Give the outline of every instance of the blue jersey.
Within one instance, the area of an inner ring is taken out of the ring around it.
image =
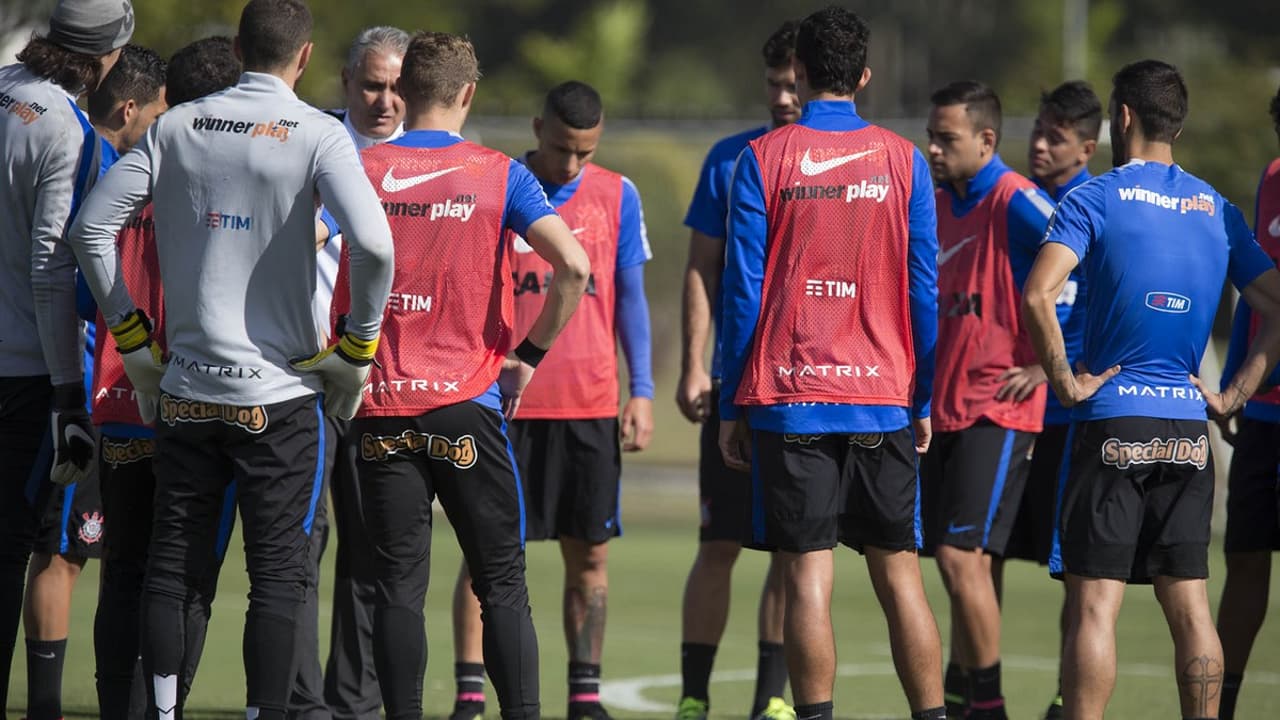
[[[722,239],[726,237],[726,226],[730,190],[734,170],[738,157],[750,141],[768,132],[769,128],[762,126],[721,139],[712,147],[703,163],[699,181],[684,221],[687,227],[713,238]],[[713,302],[712,312],[715,332],[712,360],[711,376],[717,379],[721,377],[721,350],[720,329],[723,295],[721,283],[717,282],[717,290]]]
[[[917,148],[912,155],[908,217],[908,290],[916,372],[912,407],[813,403],[750,406],[745,409],[752,428],[773,432],[815,434],[895,431],[906,427],[911,419],[929,416],[934,370],[934,350],[937,334],[937,222],[933,185],[927,162]],[[723,382],[719,408],[723,419],[736,419],[741,409],[733,405],[760,316],[769,230],[761,169],[754,152],[743,151],[734,174],[728,222],[726,265],[723,284],[725,301],[723,316]],[[849,133],[871,126],[857,114],[853,101],[811,101],[805,105],[799,124],[822,132]]]
[[[1059,204],[1044,241],[1064,244],[1079,257],[1092,289],[1086,308],[1083,363],[1091,374],[1119,364],[1121,372],[1073,410],[1072,419],[1078,421],[1128,416],[1197,420],[1206,418],[1204,399],[1188,379],[1198,372],[1226,277],[1242,289],[1274,265],[1255,240],[1240,212],[1206,183],[1175,166],[1135,160],[1077,187]]]
[[[1071,272],[1065,287],[1057,299],[1056,308],[1058,320],[1062,331],[1068,362],[1072,368],[1082,355],[1085,327],[1086,283],[1082,265]],[[1055,393],[1051,389],[1046,398],[1045,425],[1065,425],[1071,421],[1071,410],[1062,406]],[[1050,195],[1055,204],[1060,203],[1067,193],[1093,177],[1086,167]]]

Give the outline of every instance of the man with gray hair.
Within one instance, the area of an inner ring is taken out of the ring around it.
[[[339,460],[335,464],[331,484],[333,521],[337,535],[330,650],[324,677],[324,699],[336,720],[376,720],[380,717],[381,697],[373,662],[372,645],[374,584],[372,550],[363,524],[361,494],[352,469]],[[347,108],[329,112],[343,122],[358,151],[403,135],[404,103],[395,88],[410,36],[399,28],[380,26],[362,29],[352,42],[341,76]],[[318,280],[313,309],[322,327],[329,325],[329,309],[343,240],[336,227],[329,227],[330,239],[317,257]],[[339,433],[345,430],[345,422],[338,422]]]
[[[0,502],[0,709],[6,708],[10,668],[26,586],[27,718],[45,720],[62,716],[60,697],[72,589],[83,565],[86,547],[98,544],[104,525],[98,512],[73,515],[76,482],[86,478],[94,458],[93,434],[85,404],[80,326],[75,307],[75,258],[62,237],[97,175],[100,153],[97,137],[76,100],[96,89],[116,61],[134,29],[133,11],[128,0],[60,0],[54,9],[47,35],[33,37],[17,57],[18,62],[0,69],[0,219],[0,384]]]

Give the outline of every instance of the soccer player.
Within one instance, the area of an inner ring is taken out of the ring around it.
[[[796,86],[805,111],[798,122],[751,141],[738,160],[730,196],[722,323],[723,376],[719,441],[728,465],[753,472],[753,541],[776,549],[785,587],[785,648],[797,718],[831,720],[835,659],[830,607],[834,568],[832,548],[840,541],[865,553],[873,586],[885,612],[894,660],[914,719],[944,719],[939,635],[923,589],[918,556],[916,456],[927,451],[931,433],[929,411],[937,317],[935,216],[932,187],[923,155],[906,140],[857,116],[853,95],[871,79],[865,64],[869,28],[856,13],[832,6],[808,16],[798,27],[795,54]]]
[[[1057,204],[1067,192],[1091,178],[1087,165],[1096,150],[1102,115],[1101,102],[1086,82],[1070,81],[1041,96],[1039,111],[1033,126],[1028,155],[1031,179]],[[1005,557],[1027,559],[1047,566],[1051,550],[1059,469],[1066,450],[1066,438],[1070,420],[1070,410],[1062,406],[1053,392],[1047,394],[1043,429],[1036,439],[1025,489]],[[1086,281],[1078,266],[1072,273],[1057,300],[1056,307],[1069,362],[1074,366],[1083,350]],[[1059,720],[1062,710],[1060,680],[1059,686],[1045,716],[1046,720]],[[1043,375],[1038,365],[1029,370],[1037,376]]]
[[[768,39],[762,49],[766,95],[771,123],[718,141],[708,154],[684,223],[692,229],[682,304],[682,372],[675,400],[686,418],[702,425],[700,433],[699,490],[701,513],[698,550],[688,575],[683,596],[681,648],[682,697],[677,712],[677,720],[703,720],[710,708],[709,681],[716,652],[728,619],[732,569],[744,542],[750,538],[751,496],[750,476],[725,466],[718,444],[721,363],[719,334],[711,341],[713,329],[719,321],[721,277],[724,265],[727,206],[734,165],[746,144],[773,129],[798,121],[801,113],[792,65],[797,21],[785,21]],[[786,663],[782,645],[783,601],[781,566],[771,560],[758,607],[758,660],[755,690],[750,717],[785,712]],[[708,342],[713,342],[710,373],[704,364]]]
[[[1019,292],[1053,207],[1031,182],[1004,165],[997,151],[1001,128],[1001,105],[993,90],[974,81],[956,81],[934,92],[928,124],[929,156],[937,188],[939,325],[933,415],[935,438],[923,466],[926,545],[935,555],[951,602],[952,634],[946,684],[949,715],[961,712],[967,699],[967,718],[1001,720],[1006,717],[1000,683],[1000,609],[996,589],[1006,546],[1025,483],[1031,445],[1043,422],[1045,386],[1018,314]]]
[[[1251,648],[1267,613],[1272,551],[1280,550],[1280,514],[1277,510],[1277,468],[1280,464],[1280,391],[1272,390],[1251,398],[1237,418],[1239,429],[1233,437],[1223,421],[1224,437],[1232,439],[1235,448],[1230,465],[1227,502],[1227,526],[1224,541],[1227,571],[1216,625],[1223,647],[1225,669],[1219,718],[1232,720]],[[1273,261],[1280,261],[1280,159],[1274,159],[1264,171],[1258,187],[1254,228],[1257,240]],[[1239,369],[1250,341],[1259,327],[1249,303],[1243,298],[1237,303],[1227,359],[1223,371],[1223,392],[1228,389],[1226,382]],[[1270,110],[1276,132],[1280,138],[1280,91],[1271,99]]]
[[[500,153],[463,140],[460,134],[476,90],[479,66],[470,41],[444,32],[415,34],[405,54],[398,87],[406,106],[406,133],[399,139],[366,149],[362,155],[367,176],[376,186],[395,238],[396,272],[384,343],[378,348],[363,407],[347,432],[341,452],[354,464],[362,493],[365,526],[372,542],[375,574],[374,658],[387,719],[422,718],[422,688],[426,659],[423,608],[429,575],[433,499],[438,495],[461,545],[483,613],[483,657],[505,719],[539,717],[537,645],[525,580],[523,495],[504,421],[518,410],[523,392],[536,367],[576,307],[586,287],[590,268],[588,256],[548,202],[537,180],[525,166]],[[515,338],[507,231],[517,233],[550,264],[552,275],[542,307],[524,339]],[[342,282],[334,306],[342,309]]]
[[[381,704],[372,652],[374,581],[372,551],[363,523],[361,495],[352,464],[337,461],[334,468],[331,486],[333,522],[338,537],[334,568],[330,649],[324,676],[324,700],[338,720],[378,720]],[[341,76],[346,108],[329,113],[341,119],[358,151],[403,135],[404,104],[395,88],[410,35],[403,30],[379,25],[361,30],[351,43]],[[330,305],[342,247],[342,236],[333,232],[317,259],[319,272],[315,305],[316,316],[322,327],[329,327]],[[339,436],[345,431],[345,422],[336,423]]]
[[[356,412],[377,340],[393,271],[390,232],[342,124],[298,100],[291,89],[310,61],[312,16],[301,0],[251,0],[242,11],[236,45],[246,70],[234,88],[174,108],[161,117],[135,149],[119,161],[88,200],[69,237],[136,393],[143,422],[156,418],[154,522],[145,583],[143,660],[150,681],[148,690],[161,720],[182,717],[179,677],[183,669],[185,606],[208,571],[227,484],[234,481],[242,521],[250,589],[244,641],[248,718],[283,719],[295,671],[295,640],[308,577],[311,530],[333,449],[325,413],[347,418]],[[347,231],[352,298],[350,319],[338,345],[323,349],[310,314],[315,281],[315,199],[322,201]],[[126,221],[151,200],[165,311],[166,366],[145,315],[134,307],[114,239]]]
[[[1067,626],[1062,666],[1064,717],[1079,720],[1101,718],[1115,686],[1115,626],[1127,582],[1152,582],[1174,641],[1176,675],[1183,718],[1217,718],[1224,668],[1221,648],[1210,614],[1205,580],[1214,482],[1205,415],[1226,416],[1241,408],[1280,357],[1280,273],[1255,241],[1240,212],[1211,187],[1174,164],[1172,148],[1188,109],[1186,84],[1174,66],[1147,59],[1121,68],[1114,77],[1109,120],[1115,169],[1076,188],[1059,205],[1024,290],[1023,312],[1042,364],[1061,402],[1073,408],[1072,453],[1064,470],[1051,571],[1066,578]],[[1261,329],[1224,394],[1213,393],[1196,376],[1226,278],[1239,288],[1262,319]],[[1082,369],[1075,375],[1068,364],[1055,303],[1072,270],[1081,263],[1090,284]]]
[[[644,289],[644,265],[651,257],[638,190],[628,178],[591,163],[604,128],[604,112],[599,94],[585,83],[568,81],[551,89],[533,126],[538,148],[521,159],[588,254],[592,271],[583,300],[525,392],[509,430],[525,495],[526,540],[557,539],[564,562],[563,621],[569,659],[567,719],[610,720],[598,698],[608,590],[608,540],[621,534],[620,495],[621,449],[632,453],[648,446],[653,430],[649,311]],[[471,720],[483,714],[483,653],[479,608],[464,561],[455,589],[454,642],[458,690],[453,720]],[[553,271],[523,238],[512,235],[509,247],[515,303],[515,337],[526,334],[540,313]],[[631,394],[618,419],[619,391],[616,345],[620,341],[626,357]]]
[[[121,368],[113,346],[105,327],[96,327],[97,310],[83,278],[79,278],[78,301],[81,316],[95,330],[88,335],[94,340],[90,358],[93,419],[100,432],[98,479],[101,487],[103,511],[112,521],[103,543],[101,588],[94,623],[96,678],[100,714],[105,719],[141,718],[145,709],[145,692],[138,669],[140,631],[138,611],[151,513],[138,513],[134,508],[144,505],[149,509],[154,482],[149,475],[133,477],[128,472],[145,464],[149,472],[152,433],[136,419],[138,407],[131,397]],[[139,140],[166,106],[166,64],[153,50],[130,44],[124,47],[116,64],[93,93],[88,95],[88,116],[101,139],[102,175]],[[128,254],[142,256],[143,235],[152,217],[148,208],[138,218],[135,227],[121,232],[120,242],[139,247]],[[196,637],[203,633],[203,621],[188,632]],[[137,272],[147,270],[139,263]]]
[[[100,513],[76,515],[76,482],[88,478],[93,463],[94,441],[86,405],[82,366],[83,349],[75,300],[75,258],[62,236],[97,175],[101,149],[89,121],[76,105],[77,99],[98,88],[132,34],[134,23],[131,5],[125,0],[61,0],[54,8],[47,36],[34,36],[17,56],[18,63],[0,68],[0,144],[4,178],[0,188],[0,310],[0,466],[6,469],[0,492],[0,709],[5,707],[20,614],[24,615],[27,652],[28,719],[43,720],[61,717],[61,681],[69,622],[71,593],[90,546],[96,545],[104,528]]]

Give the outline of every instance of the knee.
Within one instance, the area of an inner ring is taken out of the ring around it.
[[[948,593],[954,596],[967,594],[970,585],[982,576],[989,578],[989,574],[985,573],[980,552],[942,545],[937,548],[936,557],[939,570]]]

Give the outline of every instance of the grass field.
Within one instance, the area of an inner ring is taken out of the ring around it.
[[[695,548],[696,498],[693,469],[633,464],[623,482],[625,536],[611,546],[611,597],[604,665],[606,698],[615,716],[622,718],[669,718],[679,693],[679,606],[684,579]],[[838,553],[835,619],[841,669],[836,688],[836,715],[842,718],[903,718],[908,712],[891,668],[886,631],[859,555],[844,549]],[[1038,718],[1053,689],[1056,669],[1056,625],[1062,589],[1037,567],[1012,562],[1007,573],[1004,642],[1005,690],[1013,719]],[[1179,717],[1170,664],[1172,651],[1162,617],[1148,587],[1130,589],[1119,625],[1120,678],[1109,717],[1130,719]],[[243,717],[244,690],[240,645],[247,586],[238,542],[234,542],[224,571],[206,651],[188,709],[190,717]],[[720,649],[712,688],[713,716],[742,718],[749,709],[755,665],[755,605],[767,560],[763,554],[747,552],[738,563],[730,625]],[[544,543],[531,546],[528,559],[531,593],[541,646],[544,713],[549,717],[564,716],[566,656],[560,628],[560,559],[555,547]],[[447,715],[452,701],[452,655],[449,625],[449,597],[459,555],[446,521],[438,514],[434,579],[426,609],[430,650],[425,691],[427,716]],[[77,590],[63,694],[68,717],[96,716],[91,638],[93,608],[97,587],[96,566],[91,565]],[[1280,714],[1279,583],[1273,581],[1271,622],[1257,642],[1237,715],[1243,720]],[[21,651],[15,661],[10,699],[11,717],[20,717],[25,703],[25,664]],[[926,560],[930,597],[946,637],[946,607],[936,569]],[[1216,604],[1222,582],[1221,552],[1215,545],[1210,592]],[[322,587],[322,628],[328,629],[328,583]],[[490,692],[490,717],[498,715]],[[326,581],[332,557],[326,557]]]

